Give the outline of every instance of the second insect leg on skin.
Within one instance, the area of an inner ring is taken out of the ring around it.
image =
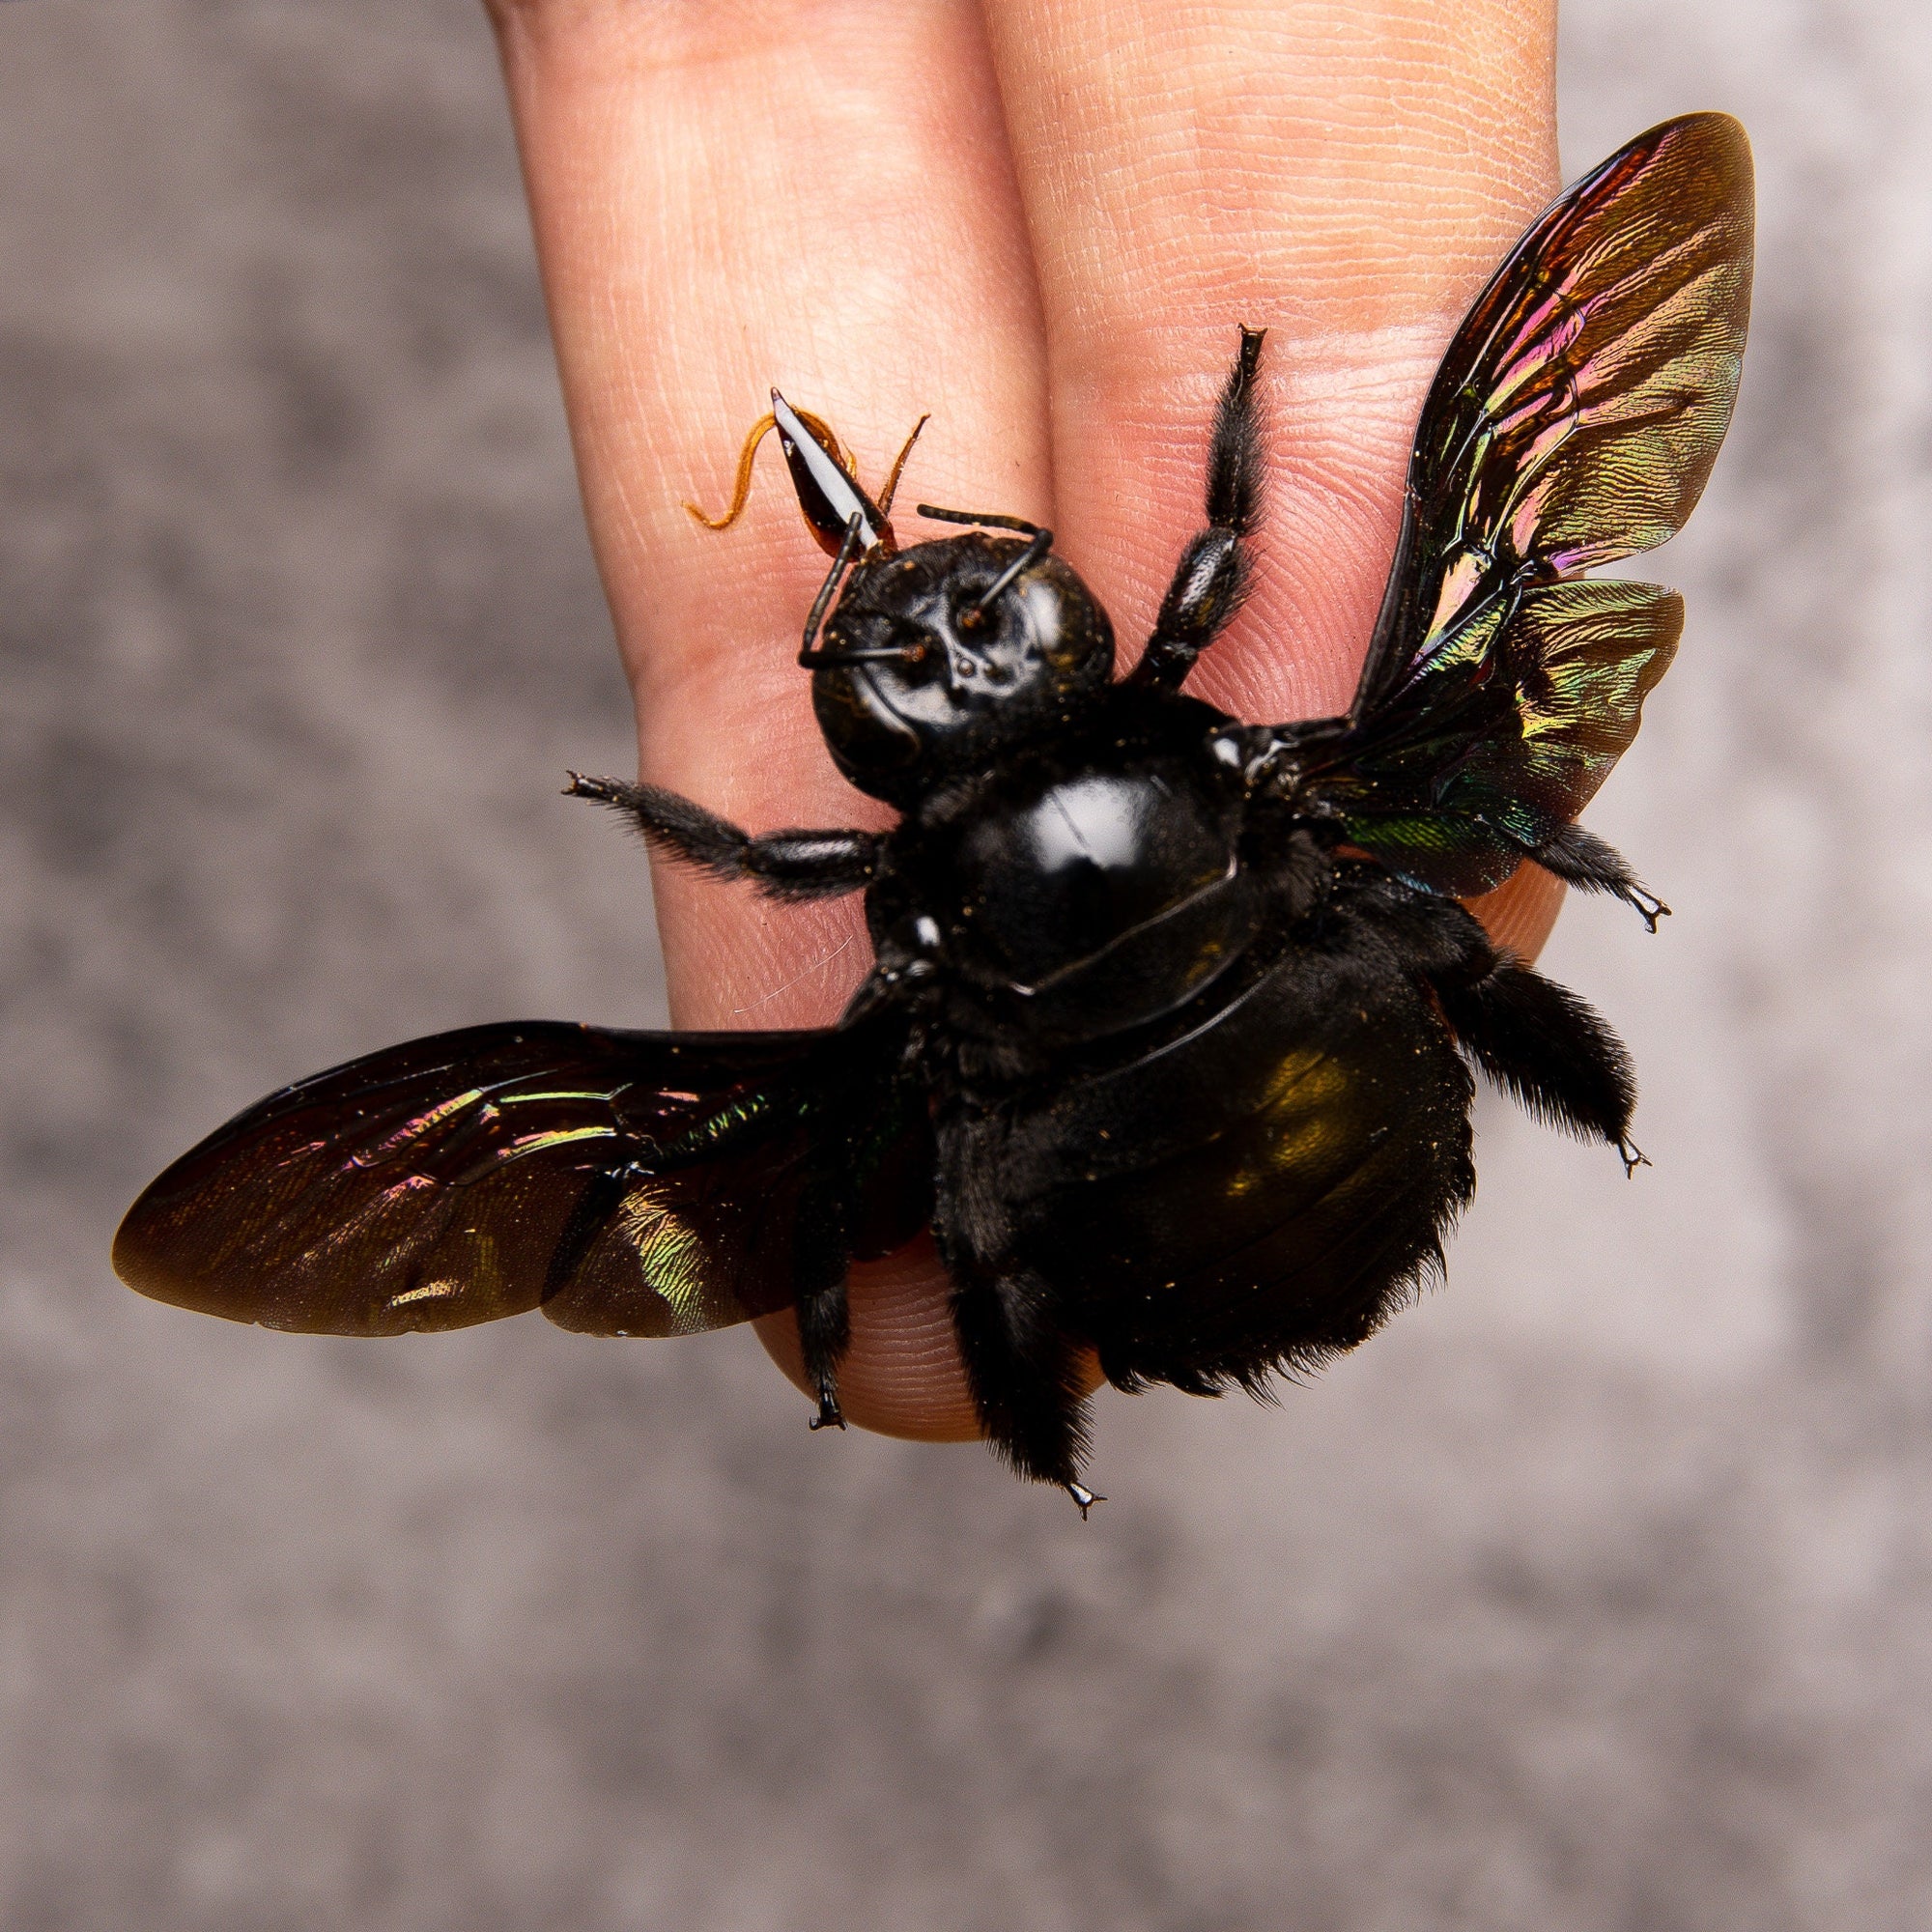
[[[849,1264],[848,1213],[837,1188],[822,1181],[809,1184],[799,1204],[794,1235],[794,1301],[805,1377],[819,1406],[810,1428],[846,1427],[837,1392],[838,1367],[850,1341],[847,1277]]]
[[[1246,595],[1250,564],[1243,540],[1258,526],[1262,505],[1263,465],[1262,430],[1255,379],[1264,331],[1242,328],[1239,353],[1219,398],[1210,447],[1206,501],[1209,526],[1191,539],[1176,570],[1148,645],[1129,681],[1178,691],[1200,654],[1231,621]]]

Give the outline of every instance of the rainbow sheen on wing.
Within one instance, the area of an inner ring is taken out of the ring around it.
[[[1576,582],[1577,573],[1654,547],[1680,529],[1702,493],[1729,421],[1747,328],[1753,223],[1750,152],[1742,128],[1726,115],[1697,114],[1650,129],[1569,190],[1528,230],[1473,306],[1448,350],[1419,421],[1397,555],[1357,696],[1347,719],[1302,729],[1303,770],[1358,844],[1414,885],[1464,896],[1492,889],[1581,810],[1636,733],[1643,698],[1668,666],[1683,617],[1677,598],[1649,584]]]
[[[834,1173],[884,1187],[899,1174],[898,1142],[923,1128],[892,1081],[893,1042],[848,1032],[680,1036],[533,1022],[468,1029],[390,1048],[299,1083],[252,1107],[172,1165],[131,1208],[115,1240],[114,1266],[128,1284],[159,1300],[276,1329],[364,1335],[456,1328],[541,1307],[554,1321],[581,1332],[668,1337],[730,1324],[789,1301],[801,1211]],[[918,1230],[925,1204],[911,1197],[864,1204],[887,1244]]]

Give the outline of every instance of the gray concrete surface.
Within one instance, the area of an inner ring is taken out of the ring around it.
[[[639,1348],[574,1340],[538,1321],[383,1348],[262,1336],[141,1303],[104,1266],[114,1216],[158,1161],[276,1081],[407,1033],[526,1011],[647,1024],[660,1009],[642,867],[596,819],[553,798],[560,766],[621,767],[628,719],[580,527],[496,76],[469,0],[33,0],[0,10],[0,1925],[12,1932],[813,1932],[830,1926],[952,1932],[1920,1932],[1932,1919],[1928,1107],[1932,641],[1932,32],[1919,0],[1580,0],[1569,10],[1564,125],[1572,171],[1670,110],[1727,105],[1757,136],[1764,204],[1758,324],[1737,432],[1702,514],[1661,569],[1690,594],[1691,633],[1644,739],[1594,815],[1681,909],[1658,942],[1602,906],[1572,907],[1550,957],[1628,1032],[1646,1078],[1642,1181],[1495,1107],[1483,1113],[1483,1188],[1443,1293],[1278,1411],[1151,1397],[1103,1406],[1097,1463],[1116,1498],[1087,1530],[973,1450],[815,1439],[748,1334]]]

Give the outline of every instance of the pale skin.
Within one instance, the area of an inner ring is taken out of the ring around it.
[[[918,500],[1013,513],[1045,524],[1113,616],[1124,663],[1139,650],[1182,543],[1199,526],[1207,425],[1241,323],[1267,327],[1268,501],[1253,602],[1192,675],[1189,691],[1254,721],[1331,714],[1347,707],[1387,568],[1415,413],[1453,326],[1510,242],[1557,187],[1553,0],[487,0],[501,47],[591,537],[638,707],[640,772],[750,829],[891,822],[837,775],[813,723],[797,633],[825,569],[769,444],[744,519],[714,535],[684,513],[687,498],[723,507],[741,440],[774,385],[831,423],[874,489],[910,427],[929,411],[895,517],[902,543],[947,533],[910,513]],[[654,881],[674,1024],[688,1028],[800,1028],[833,1020],[868,960],[858,900],[782,907],[659,865]],[[978,1434],[930,1243],[854,1270],[841,1402],[852,1424],[904,1436],[960,1440]],[[1529,867],[1476,908],[1498,939],[1532,957],[1554,920],[1563,888]],[[772,1354],[797,1380],[796,1332],[786,1315],[757,1324]]]

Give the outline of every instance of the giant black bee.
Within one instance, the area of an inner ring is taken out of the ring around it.
[[[537,1308],[568,1329],[606,1335],[683,1335],[793,1305],[820,1424],[838,1422],[847,1267],[932,1229],[952,1284],[952,1315],[985,1436],[1020,1473],[1093,1500],[1080,1483],[1087,1364],[1120,1387],[1252,1388],[1354,1347],[1439,1265],[1444,1233],[1471,1194],[1471,1067],[1546,1118],[1634,1159],[1631,1066],[1613,1033],[1583,1003],[1495,946],[1459,900],[1496,887],[1527,859],[1656,920],[1662,909],[1618,854],[1574,821],[1632,738],[1682,629],[1676,594],[1581,573],[1663,542],[1693,509],[1727,426],[1746,335],[1752,230],[1750,151],[1735,121],[1708,113],[1671,121],[1637,138],[1557,200],[1511,251],[1455,335],[1419,418],[1397,550],[1356,696],[1344,717],[1253,725],[1184,695],[1189,669],[1241,605],[1263,497],[1258,330],[1245,329],[1210,432],[1205,528],[1185,546],[1149,642],[1119,681],[1110,620],[1044,530],[1011,517],[920,506],[961,531],[903,548],[825,427],[774,398],[773,412],[803,512],[834,561],[803,631],[815,712],[839,771],[902,814],[895,829],[747,832],[657,786],[573,777],[572,790],[626,813],[663,852],[782,900],[862,893],[876,961],[837,1027],[811,1032],[653,1034],[544,1022],[483,1026],[394,1047],[297,1084],[252,1107],[167,1169],[128,1214],[113,1258],[128,1284],[164,1301],[277,1328],[367,1335],[455,1327]]]

